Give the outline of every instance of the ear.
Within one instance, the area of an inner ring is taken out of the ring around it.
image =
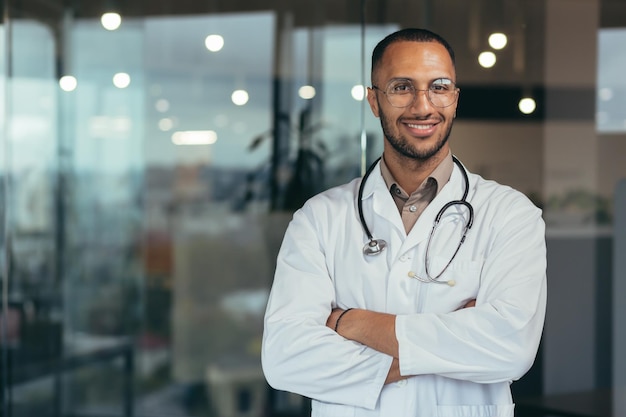
[[[376,95],[376,93],[373,89],[368,87],[367,90],[367,99],[371,109],[374,116],[378,118],[379,116],[379,112],[378,103]]]

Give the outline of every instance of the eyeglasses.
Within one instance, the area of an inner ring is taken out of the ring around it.
[[[402,108],[408,107],[414,103],[417,96],[417,92],[422,91],[427,92],[427,96],[432,105],[436,107],[444,108],[454,104],[457,99],[459,90],[456,86],[455,83],[448,79],[438,79],[432,82],[427,90],[422,90],[416,89],[411,81],[407,79],[396,79],[389,82],[387,86],[384,90],[374,85],[372,87],[380,91],[386,95],[388,101],[393,107]]]

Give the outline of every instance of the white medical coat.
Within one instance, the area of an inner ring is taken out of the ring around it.
[[[470,173],[468,200],[474,207],[474,222],[461,249],[440,280],[456,280],[456,285],[424,283],[410,277],[412,272],[423,276],[426,246],[436,214],[448,201],[461,199],[465,185],[459,168],[455,166],[451,179],[426,209],[407,236],[396,206],[377,166],[365,185],[363,196],[364,216],[374,237],[385,240],[389,246],[378,256],[364,256],[362,249],[367,240],[358,216],[357,197],[360,179],[324,192],[314,197],[295,213],[287,229],[278,257],[275,275],[265,315],[262,355],[263,368],[267,381],[272,387],[312,398],[312,417],[481,417],[486,416],[513,417],[510,383],[525,374],[535,359],[543,327],[546,303],[546,262],[545,229],[540,210],[518,191]],[[344,338],[325,325],[332,308],[358,308],[395,314],[401,375],[413,375],[400,383],[384,384],[392,360],[390,356]],[[443,269],[457,245],[462,219],[468,215],[459,205],[446,210],[429,252],[431,276]],[[474,308],[459,309],[472,299],[477,300]]]

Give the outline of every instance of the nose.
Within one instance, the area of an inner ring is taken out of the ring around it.
[[[430,90],[426,89],[426,90],[415,89],[414,94],[414,98],[413,102],[410,107],[412,111],[413,110],[417,112],[423,111],[423,109],[431,110],[433,106],[428,95]]]

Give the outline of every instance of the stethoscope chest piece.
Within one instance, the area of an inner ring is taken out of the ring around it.
[[[381,239],[371,239],[363,248],[363,253],[366,255],[376,255],[380,253],[386,248],[387,244],[385,240]]]

